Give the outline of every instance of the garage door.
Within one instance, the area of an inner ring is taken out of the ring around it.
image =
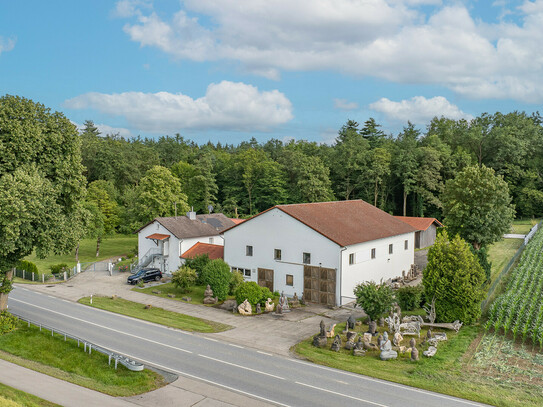
[[[334,306],[336,305],[336,270],[334,269],[311,266],[304,266],[304,298],[308,301],[325,305]]]
[[[261,287],[266,287],[272,292],[275,290],[273,289],[274,283],[274,270],[270,269],[258,268],[258,285],[263,286]]]

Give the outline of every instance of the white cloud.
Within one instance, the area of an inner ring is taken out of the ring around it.
[[[465,113],[459,109],[456,105],[452,104],[444,97],[438,96],[428,99],[422,96],[416,96],[408,100],[403,100],[399,102],[392,101],[386,98],[383,98],[369,105],[370,109],[382,113],[389,119],[393,121],[404,122],[410,121],[415,124],[425,124],[435,117],[445,117],[456,120],[464,118],[470,120],[474,117]]]
[[[543,33],[543,0],[526,1],[516,9],[520,23],[488,22],[473,18],[467,7],[460,2],[444,5],[438,0],[280,0],[271,2],[267,0],[184,0],[181,9],[168,19],[152,11],[139,10],[124,28],[129,37],[143,46],[156,47],[177,58],[204,61],[229,60],[239,62],[242,69],[277,80],[281,71],[332,70],[356,76],[371,76],[401,83],[422,83],[442,85],[470,98],[510,98],[530,102],[543,102],[543,83],[540,79],[543,68],[543,48],[540,43]],[[200,22],[202,16],[207,23]]]
[[[128,129],[119,127],[113,127],[106,124],[96,124],[95,122],[94,126],[95,125],[102,136],[109,135],[115,135],[117,134],[124,137],[131,137],[132,133]],[[79,131],[83,130],[85,126],[76,122],[71,121],[76,127]]]
[[[7,39],[1,36],[0,37],[0,53],[5,52],[11,51],[14,47],[16,42],[16,38],[7,38]]]
[[[253,85],[223,81],[217,84],[213,83],[208,86],[205,96],[195,99],[185,95],[165,92],[152,93],[130,92],[115,94],[87,93],[65,101],[65,107],[73,109],[82,109],[91,108],[112,115],[123,116],[131,126],[140,130],[153,133],[162,133],[178,131],[182,129],[207,129],[253,131],[265,131],[275,126],[285,123],[293,118],[291,103],[285,95],[277,90],[267,91],[260,91]]]
[[[341,110],[347,111],[354,110],[358,109],[359,105],[355,102],[350,102],[345,99],[341,99],[335,98],[334,101],[334,108]]]

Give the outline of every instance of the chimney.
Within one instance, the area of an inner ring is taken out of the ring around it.
[[[191,211],[187,212],[187,217],[191,220],[196,220],[196,213],[193,209],[193,207],[191,207]]]

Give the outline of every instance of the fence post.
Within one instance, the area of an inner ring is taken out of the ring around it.
[[[34,273],[33,271],[32,273],[32,280],[33,282],[35,278]]]
[[[67,274],[65,270],[63,274],[64,280],[65,282],[67,279]]]
[[[76,266],[76,271],[77,273],[81,273],[81,264],[79,261]]]
[[[45,281],[45,274],[42,274],[42,283],[46,282]]]
[[[22,278],[25,279],[25,271],[23,268],[22,273]]]

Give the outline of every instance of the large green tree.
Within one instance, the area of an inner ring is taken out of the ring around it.
[[[115,190],[113,185],[110,181],[98,180],[89,184],[87,190],[87,201],[94,203],[102,215],[103,223],[103,229],[95,228],[97,241],[96,252],[96,257],[98,257],[100,248],[101,239],[106,235],[113,234],[120,221],[119,216],[119,211],[117,203],[114,198],[115,196]]]
[[[6,308],[8,294],[11,290],[11,270],[19,260],[36,250],[38,256],[43,257],[49,253],[59,254],[67,252],[75,247],[82,232],[80,211],[85,182],[82,172],[79,135],[74,125],[59,112],[52,112],[43,105],[21,97],[7,95],[0,98],[0,237],[0,311]]]
[[[444,232],[437,236],[435,243],[428,252],[428,263],[423,273],[423,284],[426,298],[429,302],[435,299],[436,322],[452,322],[458,320],[467,324],[472,324],[478,319],[481,313],[480,305],[485,296],[483,286],[486,280],[485,273],[476,256],[472,252],[468,243],[458,235],[449,241],[448,233]]]
[[[480,249],[484,245],[492,243],[501,239],[502,235],[510,230],[515,211],[511,201],[508,186],[501,176],[497,176],[493,170],[483,165],[467,167],[456,175],[454,179],[447,181],[442,199],[443,203],[444,223],[452,235],[458,234],[467,241],[471,243],[475,249]]]

